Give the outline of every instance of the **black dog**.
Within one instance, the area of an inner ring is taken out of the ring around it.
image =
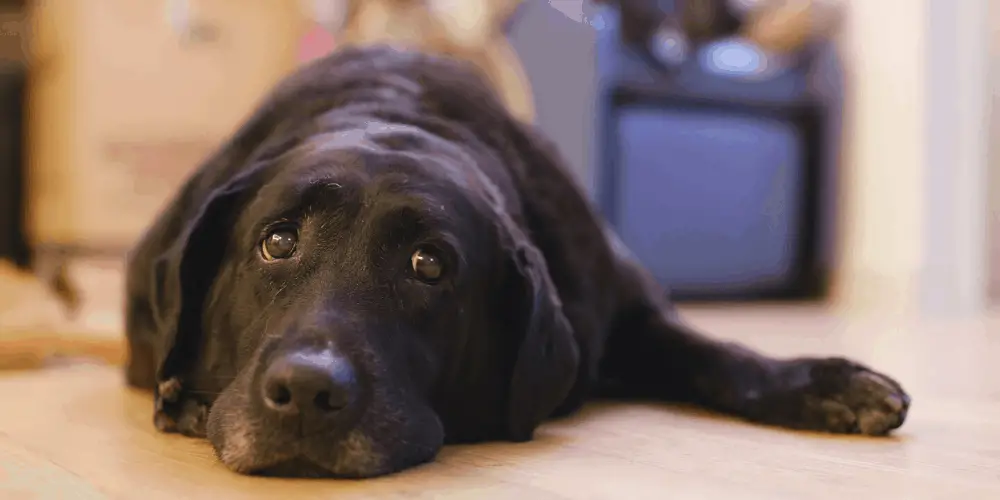
[[[570,413],[596,393],[690,402],[758,422],[803,429],[881,435],[903,424],[910,399],[895,381],[847,359],[773,359],[734,344],[714,342],[681,324],[664,290],[653,282],[597,217],[551,147],[529,128],[513,120],[474,70],[453,60],[383,48],[348,49],[303,68],[284,81],[245,124],[182,188],[131,255],[127,277],[128,380],[131,385],[155,389],[157,428],[209,439],[224,465],[238,472],[290,476],[370,477],[431,461],[444,443],[531,439],[535,428],[546,418]]]

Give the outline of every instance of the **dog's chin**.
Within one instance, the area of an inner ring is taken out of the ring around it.
[[[219,460],[229,469],[240,474],[280,477],[344,478],[357,479],[386,475],[433,460],[443,444],[444,432],[441,422],[429,407],[413,406],[407,411],[375,411],[370,407],[350,429],[326,432],[304,437],[294,436],[274,424],[253,417],[239,391],[225,391],[213,406],[208,419],[207,436]],[[407,415],[397,419],[391,415]]]
[[[376,448],[373,441],[356,430],[339,439],[329,436],[306,438],[296,442],[283,441],[272,442],[256,439],[250,447],[243,441],[245,437],[225,436],[221,443],[212,442],[217,456],[223,464],[233,471],[242,474],[281,477],[358,479],[386,475],[411,465],[394,463],[390,455]]]
[[[308,446],[300,446],[297,453],[269,454],[265,453],[250,458],[250,462],[262,465],[246,468],[237,471],[245,474],[272,477],[295,478],[324,478],[359,479],[375,477],[390,474],[408,466],[392,463],[388,456],[372,449],[370,441],[361,437],[356,433],[352,433],[343,444],[339,443],[328,449],[330,454],[314,451],[311,454]]]
[[[303,456],[293,458],[282,461],[274,465],[255,470],[248,474],[266,477],[287,478],[340,479],[365,479],[388,475],[406,467],[395,468],[387,467],[330,467],[309,459]]]

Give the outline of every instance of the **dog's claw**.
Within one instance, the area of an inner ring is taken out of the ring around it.
[[[161,399],[166,402],[171,403],[177,402],[180,396],[182,387],[180,381],[175,377],[171,377],[171,378],[160,383],[158,387],[158,394]]]

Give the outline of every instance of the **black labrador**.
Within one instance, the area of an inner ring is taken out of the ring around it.
[[[692,403],[761,423],[840,433],[884,435],[903,423],[911,400],[896,381],[848,359],[774,359],[732,343],[715,342],[681,323],[664,289],[652,280],[595,213],[552,147],[536,131],[512,119],[475,69],[455,60],[379,47],[343,50],[302,68],[280,83],[242,127],[189,179],[130,255],[127,273],[128,383],[155,391],[155,425],[162,431],[209,438],[221,462],[236,472],[286,476],[372,477],[431,461],[443,444],[496,440],[527,441],[543,420],[573,412],[593,395],[623,395]]]

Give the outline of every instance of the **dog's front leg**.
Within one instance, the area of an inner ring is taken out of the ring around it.
[[[895,380],[858,363],[844,358],[820,358],[808,357],[781,359],[769,357],[738,344],[715,341],[681,323],[668,306],[634,309],[620,321],[609,339],[601,373],[614,383],[616,393],[639,397],[651,397],[688,402],[762,423],[791,428],[854,434],[883,435],[903,424],[911,399]]]

